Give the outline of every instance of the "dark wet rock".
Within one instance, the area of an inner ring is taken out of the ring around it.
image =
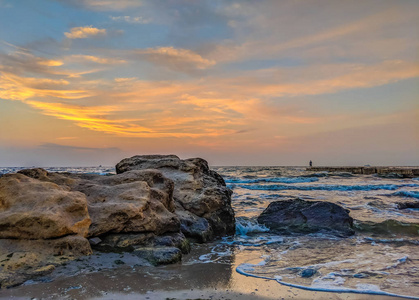
[[[369,276],[368,274],[362,273],[356,273],[358,274],[354,274],[353,277],[356,278],[368,278]]]
[[[181,250],[183,254],[189,253],[190,249],[190,244],[184,235],[180,232],[167,234],[160,236],[147,232],[149,233],[141,233],[123,234],[119,233],[115,234],[111,234],[104,236],[102,241],[96,245],[92,246],[95,250],[106,252],[114,252],[118,253],[125,252],[130,252],[134,251],[137,247],[155,247],[153,246],[162,247],[175,247]]]
[[[393,235],[419,236],[419,223],[409,223],[397,221],[397,220],[390,219],[382,222],[377,223],[369,221],[363,221],[355,220],[354,224],[354,228],[358,231],[362,232],[366,232],[378,235]]]
[[[172,233],[174,234],[169,234],[162,236],[156,236],[153,241],[153,245],[156,246],[176,247],[176,248],[180,249],[183,254],[186,254],[190,252],[191,248],[190,242],[189,241],[185,236],[183,233]]]
[[[118,265],[122,265],[126,263],[125,262],[121,260],[115,260],[114,263]]]
[[[15,286],[23,283],[24,281],[48,274],[54,270],[56,266],[84,255],[90,255],[92,252],[88,240],[80,236],[73,235],[60,238],[52,239],[27,240],[21,239],[0,239],[0,260],[2,265],[0,268],[0,288],[6,288]]]
[[[419,201],[415,201],[413,202],[400,202],[396,203],[398,209],[418,209],[419,207]]]
[[[219,174],[209,169],[207,162],[201,158],[197,158],[182,160],[174,155],[146,155],[144,156],[136,156],[124,159],[116,165],[116,170],[118,174],[134,170],[157,169],[166,177],[173,180],[175,187],[173,197],[176,203],[185,210],[199,217],[204,218],[209,222],[214,237],[234,234],[235,230],[235,224],[234,213],[231,206],[231,190],[227,188],[223,179]],[[185,235],[189,236],[189,231],[185,230]]]
[[[317,273],[317,270],[316,269],[308,268],[309,269],[304,269],[304,270],[300,272],[300,276],[304,278],[308,278],[313,276],[313,275]]]
[[[336,204],[328,202],[318,201],[307,201],[297,198],[288,200],[272,202],[262,213],[258,218],[258,222],[268,227],[271,231],[283,233],[311,233],[324,231],[342,236],[349,236],[354,234],[353,225],[353,220],[349,215],[347,210]]]
[[[181,250],[175,247],[142,247],[136,248],[133,252],[133,254],[141,258],[145,259],[154,265],[160,265],[176,263],[181,261],[182,255]]]
[[[181,224],[181,231],[188,237],[200,243],[203,243],[212,240],[214,235],[212,228],[207,220],[204,218],[199,217],[183,209],[178,209],[176,213],[180,220]]]
[[[88,240],[91,246],[93,246],[97,245],[103,241],[99,238],[97,237],[93,237],[95,238],[91,238]]]
[[[398,178],[404,178],[404,176],[403,175],[398,173],[391,172],[389,173],[385,173],[377,174],[378,177],[385,178],[395,179]]]
[[[150,244],[152,239],[156,236],[152,233],[130,233],[132,234],[127,233],[125,234],[117,233],[115,234],[109,234],[102,237],[102,241],[96,245],[92,246],[95,250],[106,252],[117,252],[117,253],[126,251],[130,252],[134,250],[136,246],[145,246]]]
[[[389,205],[380,200],[375,200],[368,202],[367,205],[373,207],[382,209],[384,208],[388,208],[389,206]]]

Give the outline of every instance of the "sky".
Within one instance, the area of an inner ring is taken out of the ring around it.
[[[182,158],[201,157],[209,161],[210,165],[263,165],[304,166],[312,159],[314,165],[419,165],[419,0],[313,1],[179,0],[0,0],[0,166],[80,166],[113,165],[125,157],[149,154],[176,154]]]

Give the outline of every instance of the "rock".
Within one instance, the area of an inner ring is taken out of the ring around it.
[[[15,239],[46,239],[62,237],[67,235],[76,234],[83,236],[87,235],[91,221],[88,213],[86,196],[80,192],[70,191],[51,182],[43,182],[28,177],[21,174],[6,174],[0,178],[0,238],[6,239],[10,238]]]
[[[207,220],[204,218],[199,217],[185,210],[180,209],[176,211],[176,215],[179,217],[181,224],[181,230],[185,235],[194,240],[200,243],[203,243],[212,240],[214,234],[212,228]]]
[[[129,251],[140,257],[144,257],[155,265],[173,263],[181,260],[182,254],[190,252],[190,244],[185,235],[201,242],[206,242],[216,237],[234,233],[235,229],[234,213],[231,207],[231,192],[220,175],[210,170],[206,161],[200,158],[181,160],[175,155],[169,156],[137,156],[121,161],[117,166],[118,174],[107,176],[88,174],[56,173],[39,168],[22,170],[15,174],[6,174],[0,177],[0,287],[14,286],[36,276],[41,276],[53,271],[55,267],[69,260],[79,261],[82,255],[91,255],[93,248],[101,251],[120,252]]]
[[[173,196],[175,203],[185,210],[199,217],[206,219],[211,227],[213,237],[234,234],[235,230],[235,224],[234,213],[231,207],[231,190],[227,188],[224,181],[220,175],[209,169],[208,164],[205,160],[198,158],[183,160],[174,155],[146,155],[144,156],[136,156],[124,159],[116,165],[116,170],[118,174],[134,170],[157,169],[166,177],[172,179],[175,185]],[[184,230],[183,233],[189,237],[190,231]]]
[[[414,201],[416,202],[399,202],[395,204],[397,204],[397,208],[400,209],[418,209],[419,207],[419,201]]]
[[[310,268],[306,269],[304,269],[304,270],[300,272],[300,276],[304,278],[308,278],[313,276],[313,275],[317,273],[317,270]]]
[[[272,202],[262,213],[258,218],[258,222],[265,225],[272,231],[283,233],[310,233],[322,231],[326,231],[332,233],[343,236],[349,236],[354,234],[353,225],[353,220],[349,215],[347,210],[333,203],[320,201],[307,201],[298,198],[288,200]]]
[[[134,250],[136,246],[147,246],[151,244],[155,236],[153,233],[140,233],[124,234],[118,233],[116,234],[111,234],[104,236],[102,241],[98,244],[93,246],[94,249],[106,252],[126,252],[124,251],[130,252]]]
[[[142,247],[134,250],[133,253],[139,257],[145,259],[154,265],[173,264],[171,263],[181,262],[182,254],[180,249],[173,247]]]
[[[56,266],[84,255],[88,255],[93,254],[87,239],[77,235],[73,235],[60,238],[44,240],[0,239],[0,288],[12,287],[20,284],[27,280],[40,276],[43,276],[53,271]]]
[[[191,248],[191,246],[188,240],[183,233],[172,233],[174,234],[169,234],[162,236],[158,236],[154,238],[153,245],[156,246],[176,247],[177,248],[184,254],[186,254],[190,252]]]
[[[97,237],[93,237],[95,238],[91,238],[88,240],[91,246],[93,246],[97,245],[103,241],[99,238]]]
[[[25,175],[50,184],[54,183],[66,189],[83,193],[87,200],[87,208],[92,222],[87,233],[89,237],[99,236],[107,233],[130,232],[152,232],[158,234],[179,231],[180,227],[179,219],[173,214],[174,208],[173,195],[173,182],[156,170],[146,170],[134,171],[112,176],[105,176],[90,174],[50,173],[42,169],[29,169],[21,171]]]
[[[181,250],[183,254],[189,253],[190,249],[190,245],[188,240],[186,238],[182,233],[178,232],[179,233],[173,233],[157,236],[152,233],[123,234],[120,233],[116,234],[112,234],[105,236],[101,242],[93,246],[94,249],[106,252],[131,252],[135,250],[138,246],[147,247],[151,247],[155,246],[160,247],[164,246],[169,247],[175,247]]]

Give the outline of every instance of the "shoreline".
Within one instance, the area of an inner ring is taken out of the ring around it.
[[[109,253],[96,256],[87,256],[69,266],[57,268],[52,276],[56,277],[45,276],[37,281],[27,283],[23,285],[0,291],[0,300],[13,299],[94,299],[101,300],[150,299],[246,299],[266,300],[271,299],[314,299],[357,300],[406,299],[401,297],[354,293],[342,293],[319,291],[311,291],[282,285],[274,280],[270,280],[242,275],[235,270],[241,263],[258,262],[260,258],[257,253],[246,255],[232,253],[229,257],[208,263],[199,262],[199,258],[211,248],[211,244],[198,244],[191,253],[186,256],[184,262],[171,265],[155,267],[133,260],[129,253],[117,255]],[[117,265],[113,263],[117,258],[125,263]]]

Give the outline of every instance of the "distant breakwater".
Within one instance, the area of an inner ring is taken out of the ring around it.
[[[410,178],[419,177],[419,167],[382,167],[366,166],[360,167],[362,166],[350,167],[345,166],[331,167],[319,166],[317,167],[311,167],[307,168],[307,171],[313,171],[320,172],[318,171],[339,172],[348,172],[354,174],[362,174],[366,175],[377,174],[381,176],[389,176],[394,175],[405,178]]]

